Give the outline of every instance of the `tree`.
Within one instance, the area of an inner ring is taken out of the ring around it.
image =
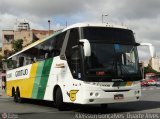
[[[18,40],[13,41],[12,48],[13,46],[14,52],[18,52],[18,51],[22,50],[23,46],[23,40],[22,39],[18,39]]]
[[[14,53],[13,50],[11,51],[7,49],[5,51],[4,49],[4,54],[3,58],[6,59]]]
[[[4,56],[0,55],[0,61],[2,61],[3,57]]]
[[[2,69],[2,61],[3,57],[4,56],[0,55],[0,72]]]
[[[144,67],[144,71],[145,75],[147,73],[156,73],[157,75],[158,72],[156,70],[152,69],[153,68],[149,65],[146,67]]]

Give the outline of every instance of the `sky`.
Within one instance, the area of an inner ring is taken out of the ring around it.
[[[48,20],[52,21],[51,22],[51,29],[55,30],[56,29],[64,28],[66,25],[70,25],[75,23],[84,22],[102,22],[102,14],[109,16],[104,16],[104,22],[113,24],[122,25],[126,26],[134,31],[136,40],[138,42],[147,42],[152,43],[155,47],[157,56],[160,56],[160,0],[0,0],[0,46],[1,43],[2,30],[10,29],[14,29],[16,23],[22,21],[26,21],[30,23],[31,29],[48,29]],[[140,59],[143,60],[149,59],[150,57],[149,49],[144,46],[139,46],[138,50]]]

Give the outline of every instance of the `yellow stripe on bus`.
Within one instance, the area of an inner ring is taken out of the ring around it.
[[[38,63],[34,63],[33,65],[32,63],[32,66],[30,74],[30,78],[26,79],[22,79],[18,80],[7,81],[7,94],[8,96],[12,96],[12,87],[14,87],[16,91],[16,88],[19,87],[20,91],[20,96],[23,98],[31,98],[32,96],[32,92],[35,78],[37,69]]]

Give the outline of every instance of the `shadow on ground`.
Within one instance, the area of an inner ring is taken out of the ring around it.
[[[97,114],[98,114],[102,113],[100,114],[116,113],[127,112],[131,112],[147,110],[153,109],[160,108],[160,100],[159,102],[157,101],[141,101],[137,102],[124,103],[116,104],[110,104],[109,103],[108,108],[105,109],[100,107],[102,106],[98,105],[84,105],[86,106],[82,105],[67,105],[67,109],[66,107],[65,111],[72,111],[80,113]],[[56,107],[53,102],[49,101],[32,100],[28,100],[28,99],[23,103],[26,103],[36,105],[45,106],[49,107],[56,108]]]

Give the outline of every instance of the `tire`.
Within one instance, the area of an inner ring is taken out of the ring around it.
[[[14,102],[18,102],[16,93],[15,92],[13,96]]]
[[[23,98],[20,97],[20,91],[18,89],[16,92],[16,98],[18,103],[22,103],[23,102]]]
[[[63,109],[64,111],[64,104],[63,99],[62,92],[60,88],[59,87],[56,91],[55,103],[57,108],[62,111]]]

